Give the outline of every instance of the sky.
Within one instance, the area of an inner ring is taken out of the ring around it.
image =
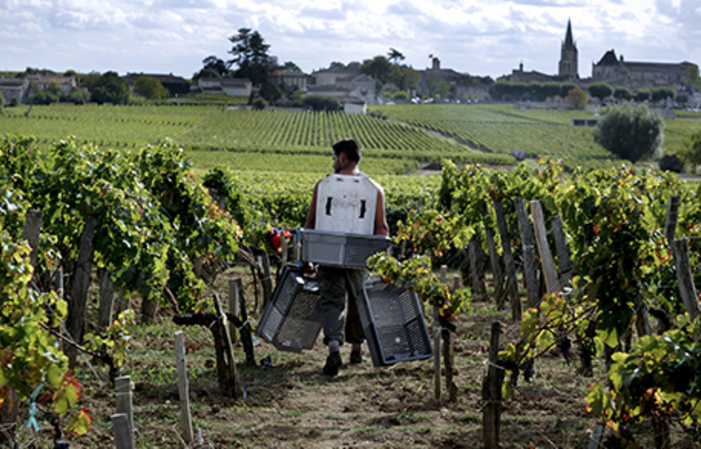
[[[687,61],[701,65],[701,0],[353,0],[0,0],[0,70],[21,71],[28,67],[45,68],[60,72],[71,69],[81,73],[115,71],[124,76],[127,72],[170,73],[189,78],[202,67],[202,60],[211,55],[227,60],[231,46],[228,38],[244,27],[258,31],[280,62],[293,61],[307,73],[327,67],[334,61],[349,63],[387,54],[390,48],[396,49],[407,58],[402,62],[420,70],[431,66],[430,54],[440,59],[442,67],[473,75],[497,77],[509,73],[523,62],[525,71],[535,70],[547,74],[556,74],[568,19],[572,21],[573,34],[579,53],[579,76],[591,76],[591,66],[611,48],[628,61],[677,63]]]

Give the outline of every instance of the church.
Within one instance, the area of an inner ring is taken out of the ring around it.
[[[524,71],[522,62],[511,74],[497,78],[497,81],[519,82],[573,82],[585,86],[595,82],[607,83],[614,86],[624,86],[635,89],[640,87],[679,86],[684,85],[686,68],[696,65],[689,62],[674,63],[634,62],[625,61],[623,56],[617,57],[614,50],[608,50],[598,63],[592,63],[592,78],[580,79],[578,72],[578,50],[573,37],[571,21],[568,20],[565,38],[561,45],[558,75],[550,75],[535,71]]]

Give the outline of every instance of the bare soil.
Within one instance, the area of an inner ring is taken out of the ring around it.
[[[457,402],[448,402],[445,397],[435,400],[432,359],[379,368],[373,367],[366,349],[367,360],[359,365],[344,364],[338,376],[332,378],[321,374],[327,351],[319,339],[313,350],[299,354],[280,352],[262,340],[255,350],[257,362],[269,356],[273,365],[266,370],[243,366],[244,355],[239,344],[236,351],[240,378],[247,397],[237,400],[221,395],[217,381],[213,343],[209,330],[202,327],[181,328],[171,323],[172,312],[164,310],[156,324],[141,324],[131,346],[131,353],[122,371],[134,381],[133,398],[137,447],[175,448],[184,446],[173,344],[175,331],[182,330],[185,336],[192,417],[197,441],[189,447],[314,448],[406,447],[482,448],[482,380],[485,373],[491,322],[499,320],[504,324],[503,345],[518,338],[518,325],[489,303],[473,304],[474,313],[459,316],[455,344],[455,380],[459,390]],[[499,440],[503,448],[587,448],[596,419],[585,411],[584,396],[593,379],[581,377],[556,354],[550,354],[536,361],[537,374],[531,383],[520,382],[513,399],[505,400]],[[96,366],[94,373],[83,359],[77,373],[84,388],[81,404],[94,416],[93,427],[87,435],[65,437],[73,448],[96,447],[114,447],[110,417],[115,411],[115,400],[104,367]],[[22,447],[51,447],[53,433],[49,424],[43,421],[40,433],[34,434],[23,428],[19,431]],[[228,275],[220,277],[214,288],[225,298]],[[247,298],[254,297],[250,277],[246,276]],[[345,344],[341,349],[346,363],[351,348]],[[674,447],[691,447],[680,438]],[[601,376],[602,366],[596,365],[596,379]],[[648,427],[639,431],[645,435],[652,435]],[[26,422],[26,410],[22,410],[22,422]]]

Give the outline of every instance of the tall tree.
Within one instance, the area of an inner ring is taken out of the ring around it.
[[[136,81],[134,85],[134,93],[149,99],[162,99],[167,97],[168,91],[163,86],[159,80],[153,77],[145,75],[141,75]]]
[[[619,158],[626,159],[634,163],[646,156],[654,156],[659,152],[663,141],[665,124],[663,119],[659,113],[650,111],[645,104],[634,107],[629,105],[605,109],[605,118],[599,122],[598,128],[594,132],[594,140]]]
[[[91,92],[92,100],[98,103],[126,104],[130,98],[130,93],[127,81],[122,78],[115,72],[109,71],[99,77],[94,84]]]
[[[268,53],[270,45],[266,44],[262,36],[256,31],[252,31],[248,28],[240,28],[237,34],[228,38],[233,45],[230,51],[227,52],[234,56],[231,60],[227,61],[229,67],[236,66],[235,76],[241,78],[249,78],[254,86],[259,86],[267,82],[270,70],[274,67],[273,59]]]
[[[594,83],[589,86],[588,90],[591,96],[597,98],[602,101],[606,98],[610,97],[614,92],[613,88],[609,84],[603,83]]]
[[[405,56],[400,52],[394,48],[391,47],[389,52],[388,53],[388,60],[393,63],[397,64],[405,59]]]
[[[203,69],[211,69],[220,74],[218,75],[225,76],[229,71],[225,61],[212,55],[210,55],[202,61],[203,65]]]
[[[290,71],[292,72],[301,73],[303,72],[301,68],[295,63],[292,61],[287,61],[279,68],[282,70]]]

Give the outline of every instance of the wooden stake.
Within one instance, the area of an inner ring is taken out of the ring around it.
[[[31,209],[26,212],[26,221],[24,231],[24,239],[27,240],[31,248],[30,259],[30,263],[35,269],[37,265],[37,258],[41,227],[42,217],[43,215],[41,211]]]
[[[258,258],[260,269],[260,277],[262,290],[261,307],[260,311],[262,312],[266,307],[272,295],[273,287],[272,278],[270,268],[270,260],[268,254],[264,251]]]
[[[118,414],[125,414],[127,418],[127,423],[130,435],[133,434],[134,429],[133,414],[132,391],[132,385],[130,376],[123,376],[115,379],[116,410]]]
[[[504,282],[500,259],[496,249],[496,245],[492,231],[485,224],[485,229],[488,246],[494,286],[494,293],[496,305],[500,310],[503,306],[502,287]],[[486,206],[485,208],[485,213],[487,213]]]
[[[81,234],[79,251],[79,255],[74,268],[71,297],[66,324],[68,332],[75,343],[80,344],[82,341],[85,317],[85,311],[91,277],[92,266],[92,262],[94,251],[94,233],[99,220],[92,216],[88,216]],[[75,366],[75,359],[77,355],[77,349],[70,344],[65,347],[69,362],[70,367]]]
[[[497,223],[500,235],[502,241],[503,255],[506,267],[507,277],[507,290],[511,299],[512,313],[512,319],[519,322],[521,318],[521,306],[518,294],[518,287],[517,283],[516,270],[511,249],[511,244],[502,202],[500,201],[494,201],[494,207],[497,219]]]
[[[680,203],[680,195],[671,195],[668,205],[666,221],[665,228],[665,235],[667,239],[671,248],[673,240],[675,240],[676,228],[678,220],[678,210]]]
[[[178,385],[181,410],[181,421],[186,443],[190,444],[194,441],[190,410],[188,377],[186,363],[186,355],[182,330],[175,333],[175,342],[176,362],[178,374]]]
[[[515,197],[514,203],[516,211],[524,258],[524,276],[526,283],[528,307],[535,307],[540,299],[534,244],[535,244],[533,233],[523,197]]]
[[[545,278],[546,288],[546,293],[552,293],[558,291],[560,287],[557,271],[555,267],[554,261],[548,244],[543,212],[539,201],[534,200],[530,202],[531,210],[531,215],[533,220],[536,240]]]
[[[114,286],[112,278],[112,273],[109,269],[104,272],[101,284],[98,317],[98,327],[101,331],[110,326],[112,321],[114,298]]]
[[[226,315],[223,310],[218,294],[214,294],[214,300],[216,312],[220,323],[221,333],[224,339],[224,346],[228,378],[226,394],[236,399],[239,397],[239,388],[237,374],[236,364],[233,352],[233,347],[229,336]]]
[[[441,373],[441,326],[439,321],[440,311],[438,306],[434,305],[433,310],[433,321],[434,343],[434,390],[436,400],[440,401],[442,396]],[[441,268],[441,274],[440,276],[441,282],[444,282],[447,275],[447,266],[443,265]]]
[[[504,369],[498,365],[499,339],[502,325],[498,322],[494,322],[491,329],[491,333],[489,355],[489,363],[486,377],[483,382],[483,402],[484,400],[483,416],[484,447],[487,449],[499,449],[499,444],[500,415],[502,410],[501,399],[501,391],[504,375]]]
[[[551,224],[557,252],[560,271],[560,286],[569,286],[572,278],[572,269],[569,252],[561,218],[559,215],[555,215],[552,219]]]
[[[113,424],[114,437],[115,441],[115,447],[118,449],[134,449],[133,435],[130,432],[127,415],[123,413],[119,413],[111,415],[111,420]]]
[[[237,279],[230,279],[228,284],[228,288],[229,310],[234,316],[239,317],[240,313],[239,301],[239,289],[240,279],[236,280]],[[229,324],[229,332],[231,340],[234,345],[238,343],[239,339],[238,330],[232,321]]]
[[[689,256],[688,238],[682,239],[675,239],[672,245],[676,269],[677,278],[679,286],[680,295],[685,307],[693,321],[699,314],[699,298],[693,282],[692,271]]]

